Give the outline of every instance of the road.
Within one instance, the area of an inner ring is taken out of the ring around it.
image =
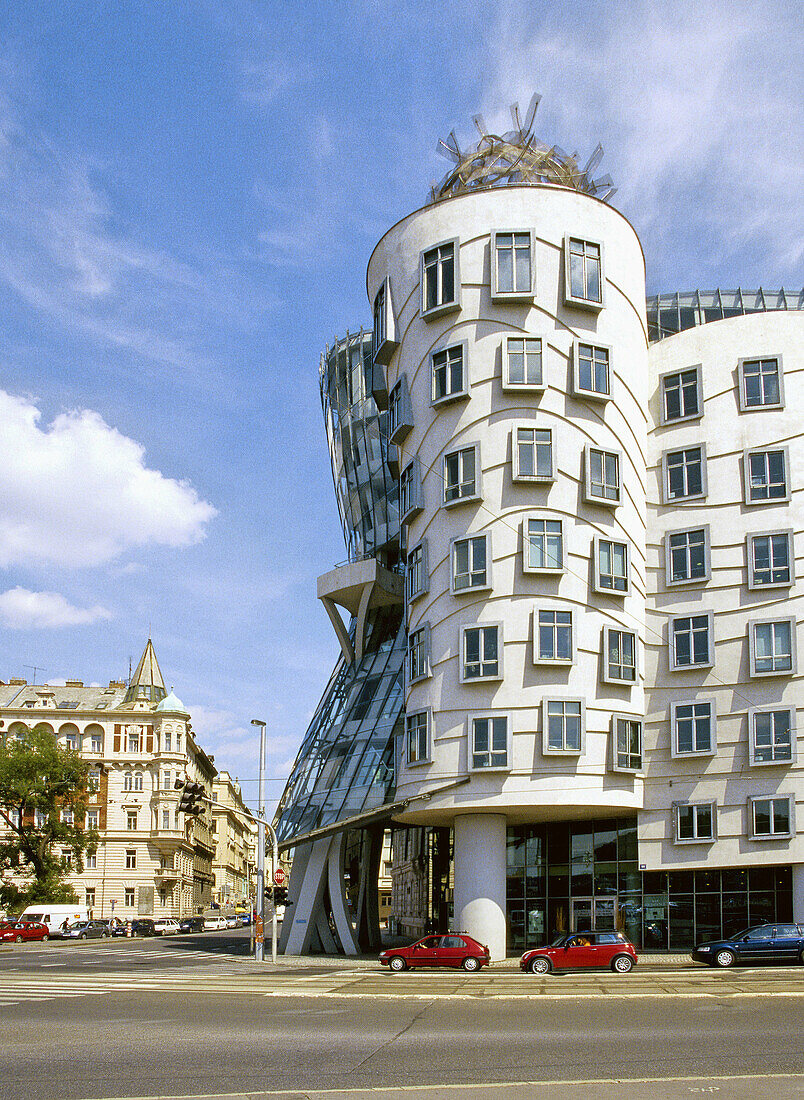
[[[475,975],[434,972],[391,975],[369,961],[320,962],[281,960],[276,969],[247,960],[247,932],[193,937],[104,943],[27,945],[0,954],[0,1002],[7,1025],[0,1035],[0,1100],[106,1100],[113,1097],[318,1097],[401,1097],[403,1088],[412,1100],[475,1100],[609,1097],[665,1100],[711,1094],[731,1100],[803,1096],[804,967],[718,972],[686,967],[657,967],[625,976],[602,974],[532,979],[509,965]]]

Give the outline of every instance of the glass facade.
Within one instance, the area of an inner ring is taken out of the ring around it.
[[[804,291],[780,291],[744,290],[739,288],[735,290],[696,291],[651,296],[647,297],[647,313],[649,340],[654,342],[698,325],[751,313],[781,310],[804,310]]]
[[[622,930],[637,947],[645,951],[687,951],[697,942],[730,934],[762,921],[792,921],[792,871],[790,866],[659,872],[640,871],[638,863],[636,818],[553,823],[508,828],[507,839],[507,887],[508,951],[514,953],[549,942],[561,932],[593,928]]]

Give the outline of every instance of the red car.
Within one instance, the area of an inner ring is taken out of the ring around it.
[[[464,932],[458,933],[451,932],[428,936],[408,947],[395,947],[382,952],[379,956],[379,962],[397,973],[415,967],[444,967],[461,968],[467,971],[475,971],[490,963],[489,949]]]
[[[49,929],[48,925],[36,922],[22,921],[13,923],[5,922],[0,926],[0,942],[14,942],[18,943],[31,940],[47,941],[49,937]]]
[[[528,950],[520,959],[520,969],[536,974],[547,974],[554,970],[610,967],[615,973],[628,973],[638,961],[635,947],[619,932],[595,932],[589,931],[560,936],[551,946]]]

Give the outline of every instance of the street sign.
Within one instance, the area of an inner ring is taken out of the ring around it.
[[[273,878],[275,886],[281,886],[285,883],[286,879],[286,874],[284,870],[280,867],[275,870]]]

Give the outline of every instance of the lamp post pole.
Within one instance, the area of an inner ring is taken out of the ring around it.
[[[260,728],[260,745],[258,811],[257,892],[256,902],[255,955],[255,961],[264,961],[264,917],[265,895],[265,807],[264,784],[265,754],[265,731],[266,725],[264,721],[252,720],[251,725]]]

